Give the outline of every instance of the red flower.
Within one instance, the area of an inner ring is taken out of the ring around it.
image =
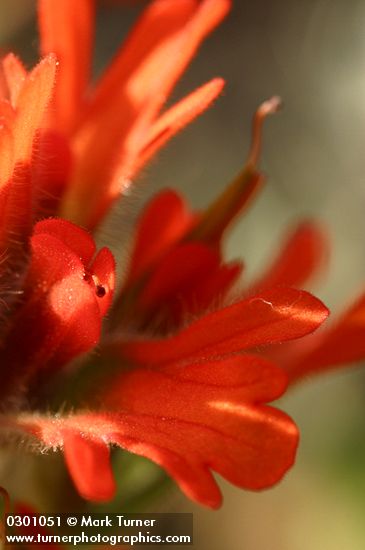
[[[81,494],[94,500],[104,500],[113,497],[114,483],[109,464],[108,443],[114,443],[133,452],[150,458],[165,468],[176,480],[187,495],[198,502],[213,507],[221,505],[221,495],[210,470],[215,470],[231,482],[241,487],[256,489],[267,487],[278,481],[293,462],[298,438],[296,427],[286,415],[262,404],[281,395],[286,385],[284,374],[269,363],[252,356],[207,361],[202,360],[182,366],[170,365],[137,369],[115,381],[115,387],[110,395],[106,397],[107,406],[118,408],[114,413],[77,414],[57,421],[43,417],[18,416],[17,425],[37,437],[50,447],[63,445],[69,469]]]
[[[102,501],[112,498],[116,485],[108,462],[111,443],[154,460],[170,473],[189,497],[212,508],[220,505],[221,495],[211,471],[216,471],[237,486],[257,490],[275,484],[293,463],[299,434],[292,420],[283,413],[266,405],[284,393],[287,381],[282,370],[258,354],[256,349],[301,337],[315,330],[329,314],[325,306],[308,293],[291,288],[312,271],[321,253],[314,245],[317,231],[308,225],[293,236],[279,265],[257,284],[261,291],[248,290],[229,303],[225,296],[243,268],[240,263],[224,264],[221,246],[222,238],[231,221],[239,215],[263,180],[257,169],[263,118],[279,106],[276,98],[262,104],[255,117],[253,143],[246,168],[205,212],[192,214],[175,192],[162,193],[146,210],[137,228],[135,248],[126,281],[112,308],[115,268],[110,250],[103,248],[98,254],[91,236],[71,222],[47,216],[61,213],[93,229],[126,184],[167,139],[210,104],[222,88],[222,80],[212,81],[160,116],[165,100],[204,36],[221,20],[229,6],[228,0],[181,1],[157,0],[150,5],[126,44],[94,90],[88,91],[92,21],[92,2],[85,0],[52,3],[40,0],[41,45],[46,58],[28,75],[14,55],[4,59],[1,82],[3,126],[0,130],[1,187],[0,191],[3,300],[1,304],[4,321],[0,336],[2,402],[6,404],[0,423],[4,433],[18,433],[35,438],[45,448],[63,449],[68,467],[80,493],[86,498]],[[60,413],[53,400],[55,370],[69,390],[74,384],[75,371],[85,376],[93,391],[80,390],[71,412]],[[11,408],[11,402],[22,403],[19,394],[32,406]],[[300,263],[295,262],[296,246],[305,251]],[[96,357],[86,354],[98,344]],[[100,325],[108,311],[103,333]]]
[[[187,320],[211,308],[215,308],[222,304],[244,270],[242,261],[224,262],[222,250],[223,238],[235,218],[241,215],[262,185],[264,178],[258,171],[257,165],[260,153],[262,124],[266,116],[276,111],[280,103],[275,97],[261,105],[253,120],[253,139],[247,162],[244,168],[221,195],[204,212],[194,212],[174,190],[163,190],[149,202],[137,224],[135,240],[125,284],[114,306],[114,314],[120,324],[125,321],[139,329],[152,325],[154,332],[164,330],[171,331],[172,326],[177,327]],[[319,268],[328,248],[321,230],[314,222],[302,222],[290,235],[279,256],[265,274],[247,288],[235,293],[236,296],[249,296],[275,286],[301,286]]]
[[[1,349],[2,364],[7,365],[7,369],[3,370],[1,389],[2,395],[15,390],[19,385],[32,379],[37,372],[61,367],[66,363],[80,354],[89,350],[97,344],[100,338],[101,322],[111,303],[114,287],[114,260],[108,248],[102,249],[94,258],[95,246],[91,237],[80,228],[64,220],[46,220],[36,224],[30,242],[30,262],[23,281],[21,302],[15,310],[3,338]]]
[[[112,203],[130,186],[131,180],[142,167],[174,134],[209,106],[222,90],[223,80],[215,79],[200,88],[161,115],[161,110],[176,83],[204,38],[225,17],[230,5],[230,0],[183,0],[176,2],[157,0],[151,3],[101,79],[90,89],[89,85],[93,34],[94,9],[92,0],[64,0],[54,3],[44,0],[39,0],[39,19],[41,35],[41,50],[44,55],[54,52],[59,62],[52,117],[49,121],[50,129],[44,137],[49,154],[54,156],[57,167],[62,164],[56,190],[53,174],[43,174],[43,187],[45,194],[59,197],[59,203],[56,208],[62,215],[87,227],[94,227],[102,218]],[[70,158],[70,162],[66,167],[63,161],[66,153]]]

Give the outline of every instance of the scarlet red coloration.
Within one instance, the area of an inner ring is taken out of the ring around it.
[[[91,237],[81,229],[64,220],[46,220],[36,224],[30,243],[31,260],[24,280],[21,303],[15,312],[4,336],[1,348],[1,357],[8,368],[2,375],[2,383],[1,392],[8,392],[17,386],[31,379],[39,371],[62,367],[69,361],[96,345],[100,337],[102,319],[111,303],[114,287],[114,260],[108,248],[101,250],[94,259],[95,245]],[[98,298],[94,277],[105,290],[105,296]]]
[[[2,84],[0,103],[1,112],[4,122],[0,128],[0,245],[2,250],[6,249],[8,259],[14,261],[13,253],[23,246],[30,233],[34,219],[33,205],[39,191],[37,184],[33,178],[33,170],[32,155],[36,145],[37,133],[41,127],[46,108],[50,100],[54,83],[56,67],[56,59],[51,55],[41,61],[37,67],[27,75],[19,61],[11,54],[2,61]]]
[[[57,56],[59,63],[52,113],[47,126],[52,132],[53,153],[57,163],[64,155],[65,148],[70,152],[71,162],[60,186],[58,213],[89,228],[100,222],[110,206],[130,185],[130,181],[142,167],[171,137],[208,107],[221,92],[224,82],[215,78],[160,116],[160,112],[170,93],[204,38],[225,17],[230,5],[229,0],[182,0],[176,3],[169,0],[156,0],[147,7],[141,18],[105,73],[92,89],[89,84],[94,21],[93,1],[89,0],[64,0],[54,5],[46,0],[39,0],[39,16],[42,55],[51,52]],[[54,186],[51,179],[47,183],[44,178],[45,190]]]
[[[346,308],[341,314],[322,330],[299,341],[283,347],[271,350],[268,355],[273,360],[279,364],[285,370],[290,384],[294,384],[306,378],[339,368],[352,366],[365,358],[365,343],[364,339],[365,321],[365,294],[360,294],[350,307]],[[327,255],[327,244],[323,238],[323,235],[313,223],[304,223],[295,230],[286,243],[268,271],[248,289],[248,294],[253,294],[259,289],[269,288],[274,284],[288,283],[297,285],[306,282],[316,272]]]
[[[290,383],[295,383],[310,376],[321,374],[340,367],[348,367],[364,359],[365,355],[365,343],[364,339],[365,321],[365,296],[361,295],[332,325],[315,335],[305,339],[300,343],[291,345],[287,350],[277,350],[273,355],[287,373]]]
[[[55,420],[45,417],[21,415],[13,422],[15,427],[31,434],[50,447],[64,446],[66,460],[81,495],[94,500],[104,500],[113,497],[114,489],[108,461],[108,443],[115,443],[137,454],[149,457],[162,466],[174,477],[188,496],[207,506],[218,507],[221,501],[220,492],[209,471],[213,469],[240,487],[258,489],[269,486],[278,481],[293,462],[298,438],[295,426],[288,417],[276,410],[261,404],[281,396],[286,386],[286,376],[279,368],[263,359],[249,354],[235,355],[239,351],[298,337],[310,332],[323,321],[328,313],[320,302],[304,292],[288,289],[284,299],[280,288],[204,317],[171,339],[159,342],[145,342],[118,344],[107,351],[117,357],[119,353],[129,360],[132,370],[114,378],[112,386],[103,391],[103,409],[108,412],[76,414]]]
[[[113,485],[109,480],[105,455],[108,443],[115,443],[131,451],[148,457],[164,467],[177,481],[184,492],[191,498],[210,507],[218,507],[221,502],[220,492],[209,470],[214,470],[238,486],[253,489],[266,487],[276,482],[293,462],[298,438],[296,427],[286,415],[262,404],[280,396],[286,387],[286,377],[279,369],[262,359],[248,355],[244,357],[232,357],[224,360],[190,364],[183,367],[170,365],[158,369],[148,368],[137,369],[115,381],[115,387],[106,398],[108,407],[117,409],[115,413],[78,415],[55,422],[46,418],[18,417],[18,425],[52,447],[64,444],[67,462],[82,495],[95,500],[102,500],[113,495]]]
[[[38,1],[42,52],[46,56],[30,74],[12,54],[3,60],[0,75],[0,108],[4,123],[0,130],[0,252],[3,257],[1,314],[4,321],[0,333],[2,414],[0,425],[7,433],[35,438],[44,448],[62,449],[70,473],[82,497],[101,502],[114,496],[115,484],[110,465],[109,446],[113,444],[149,458],[164,467],[191,499],[214,508],[221,504],[221,494],[211,472],[216,472],[239,487],[258,490],[278,482],[294,461],[298,435],[294,423],[284,413],[265,405],[284,393],[287,381],[284,371],[261,356],[262,348],[301,337],[314,331],[329,314],[324,304],[306,292],[289,287],[303,281],[316,267],[322,251],[316,245],[317,228],[307,225],[296,232],[276,265],[259,283],[227,300],[228,293],[242,271],[241,262],[224,263],[221,240],[232,221],[242,212],[264,180],[257,169],[263,119],[279,107],[278,97],[261,104],[254,118],[253,142],[245,168],[204,212],[193,212],[174,191],[163,192],[147,206],[136,228],[135,243],[125,281],[114,303],[115,269],[113,256],[106,247],[97,252],[93,237],[76,224],[57,217],[60,213],[92,230],[137,172],[168,139],[212,103],[222,89],[222,79],[214,79],[160,115],[166,99],[204,37],[221,21],[231,5],[228,0],[156,0],[151,3],[108,69],[92,89],[89,84],[94,11],[92,0]],[[72,412],[59,412],[56,397],[68,402],[55,379],[55,371],[69,391],[78,373],[85,384],[93,381],[92,394],[81,388],[72,406]],[[30,409],[11,410],[6,405],[15,401],[29,403]],[[100,369],[95,381],[95,365]],[[87,354],[98,346],[96,354]]]
[[[307,221],[298,225],[288,237],[279,254],[272,264],[264,274],[250,286],[248,293],[253,294],[258,291],[285,284],[289,286],[300,286],[307,283],[316,272],[322,267],[327,255],[327,241],[322,230],[315,223]]]

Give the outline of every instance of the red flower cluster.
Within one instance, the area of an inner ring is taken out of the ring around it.
[[[241,212],[263,179],[257,169],[263,118],[279,106],[275,98],[261,105],[254,120],[253,144],[246,167],[217,200],[203,213],[192,213],[174,191],[163,192],[150,203],[138,223],[133,254],[127,276],[112,305],[115,283],[115,263],[109,250],[105,248],[96,253],[92,236],[60,215],[93,230],[140,169],[170,137],[212,103],[222,89],[222,80],[215,79],[160,115],[163,104],[200,43],[229,10],[229,0],[155,0],[143,14],[134,31],[99,82],[91,90],[88,85],[93,21],[92,0],[39,1],[42,54],[47,55],[30,74],[12,54],[2,61],[0,151],[1,174],[0,201],[0,244],[3,257],[0,346],[3,408],[0,425],[7,433],[14,431],[32,436],[46,448],[62,448],[70,472],[80,493],[86,498],[102,501],[113,497],[115,484],[109,461],[111,443],[149,458],[165,468],[190,498],[212,507],[220,506],[221,494],[211,472],[215,471],[241,488],[260,489],[276,483],[293,463],[298,440],[297,428],[288,416],[266,404],[284,393],[288,380],[283,370],[263,357],[261,348],[298,338],[315,330],[329,314],[324,305],[310,294],[291,287],[302,282],[313,270],[320,255],[316,229],[304,224],[290,239],[280,258],[263,279],[232,302],[224,301],[242,269],[241,263],[224,264],[221,247],[223,234],[232,220]],[[82,394],[71,412],[51,414],[42,401],[42,392],[58,370],[72,386],[75,368],[92,373],[91,362],[100,365],[118,367],[100,372],[92,397]],[[18,407],[23,394],[34,408]],[[99,344],[97,358],[85,354]],[[101,324],[108,310],[108,315],[101,338]],[[10,407],[16,395],[18,408]]]

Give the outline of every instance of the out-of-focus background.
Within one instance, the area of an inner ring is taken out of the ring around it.
[[[284,100],[285,109],[266,123],[262,165],[268,176],[266,187],[249,212],[236,227],[227,244],[227,257],[245,257],[248,279],[255,275],[272,255],[289,226],[302,217],[317,218],[327,226],[332,244],[332,255],[328,272],[314,287],[315,293],[336,311],[365,286],[365,7],[363,0],[255,0],[236,0],[231,16],[206,42],[176,90],[175,99],[214,76],[222,76],[228,81],[225,93],[212,109],[175,139],[144,172],[137,187],[115,214],[104,236],[107,240],[119,228],[121,241],[125,241],[128,227],[151,192],[169,185],[181,189],[196,207],[203,207],[242,166],[249,145],[251,116],[259,102],[278,93]],[[279,404],[298,422],[302,435],[297,464],[278,487],[260,494],[247,493],[222,483],[225,500],[223,508],[217,512],[204,511],[178,495],[158,508],[195,512],[195,547],[201,550],[241,549],[248,550],[363,550],[365,545],[365,377],[360,368],[329,375],[308,382],[297,388]],[[33,0],[0,0],[0,36],[2,51],[12,49],[18,52],[29,66],[37,60],[37,41]],[[99,73],[134,21],[144,2],[123,6],[119,3],[99,2],[95,73]]]

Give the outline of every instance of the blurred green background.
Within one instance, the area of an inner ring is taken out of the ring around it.
[[[361,0],[258,0],[254,2],[236,0],[231,16],[206,42],[176,90],[175,99],[214,76],[222,76],[228,81],[225,93],[211,110],[175,139],[143,173],[136,188],[113,215],[101,238],[108,242],[127,243],[130,227],[142,205],[153,192],[167,186],[180,188],[197,208],[204,206],[242,166],[249,145],[251,117],[258,103],[276,93],[284,99],[284,111],[266,123],[262,166],[268,176],[267,185],[249,212],[236,227],[227,244],[227,257],[244,257],[247,264],[247,279],[253,277],[272,255],[289,226],[300,218],[317,218],[328,228],[332,246],[330,268],[313,289],[335,312],[365,286],[365,3]],[[177,492],[159,502],[158,511],[193,511],[195,518],[195,548],[202,550],[240,549],[247,550],[364,550],[365,543],[365,376],[359,368],[346,370],[310,381],[295,389],[279,404],[298,422],[302,435],[297,464],[280,485],[269,491],[257,494],[242,491],[221,482],[226,501],[219,512],[206,511],[190,503]],[[33,0],[0,0],[0,34],[2,50],[15,49],[30,66],[37,59],[37,41]],[[141,2],[132,8],[99,3],[95,72],[99,73],[141,10]]]

